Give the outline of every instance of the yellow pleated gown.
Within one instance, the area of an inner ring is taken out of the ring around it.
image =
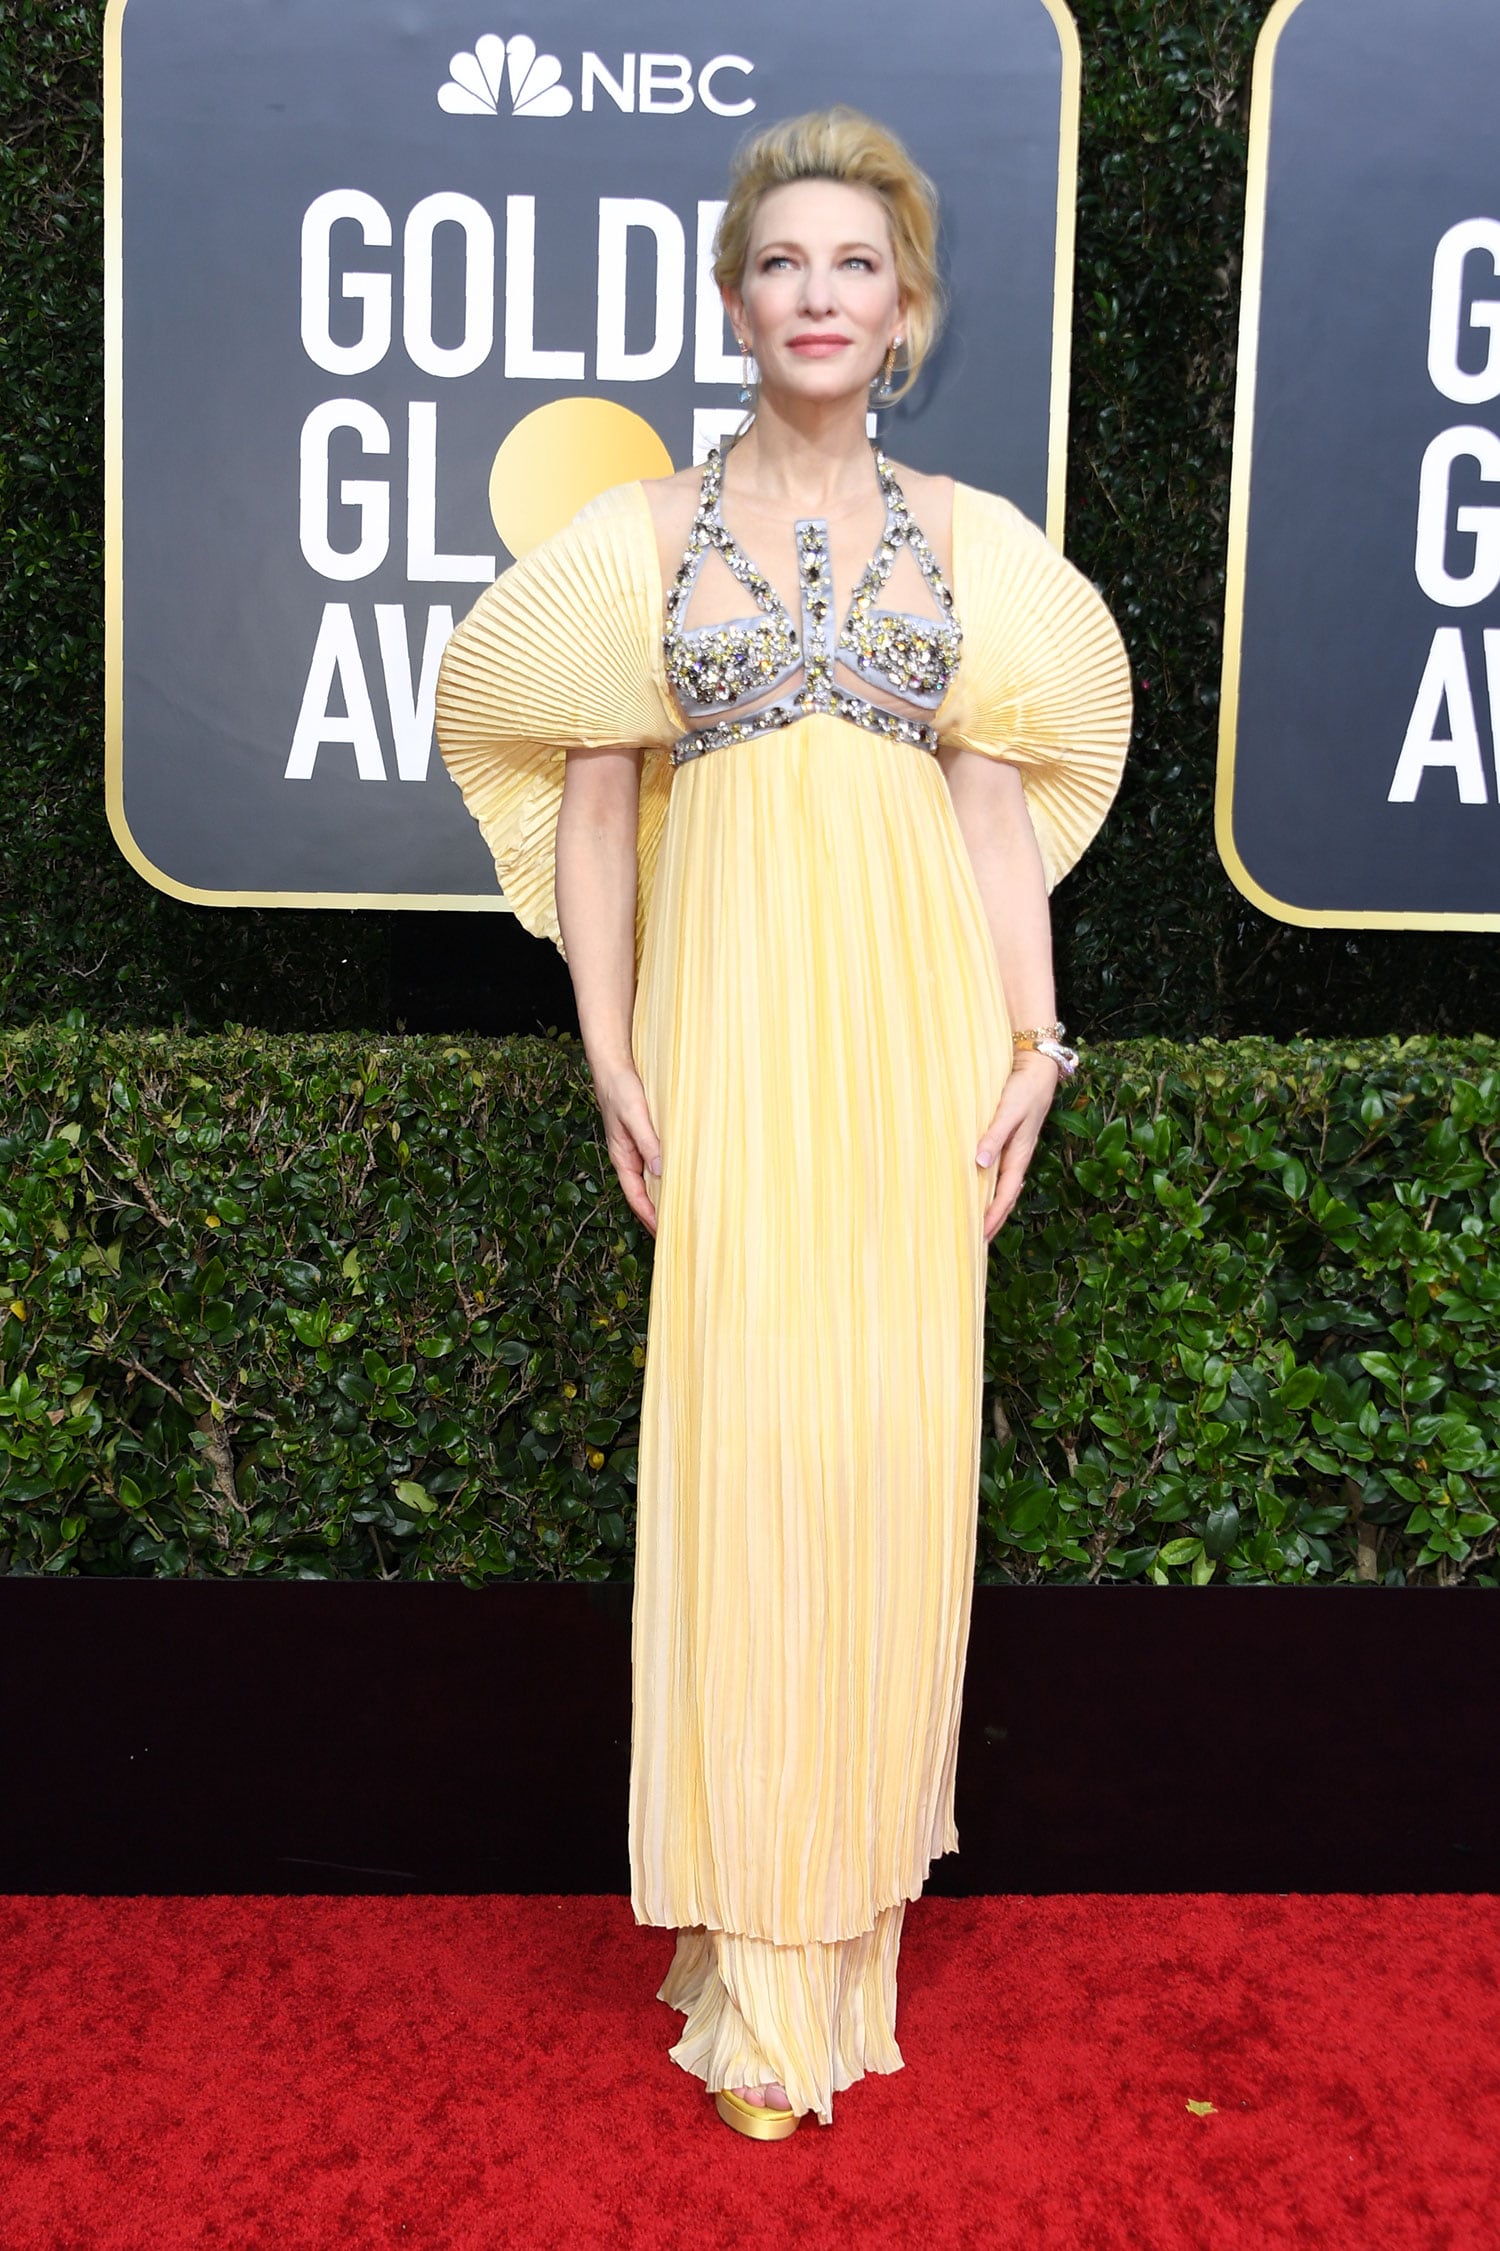
[[[660,569],[649,503],[636,484],[605,494],[485,592],[449,642],[438,689],[438,740],[524,926],[561,944],[553,890],[554,833],[569,746],[641,747],[634,1055],[663,1148],[639,1453],[630,1823],[635,1918],[681,1933],[663,1994],[687,2019],[673,2055],[711,2087],[778,2082],[826,2123],[834,2094],[868,2070],[895,2070],[895,1973],[902,1915],[937,1855],[955,1849],[954,1772],[974,1561],[988,1174],[973,1161],[1011,1065],[1010,1027],[985,911],[941,767],[929,751],[821,713],[671,767],[666,753],[685,728],[665,676]],[[940,740],[1017,763],[1050,885],[1077,859],[1113,799],[1129,730],[1129,677],[1118,633],[1095,590],[1009,502],[957,486],[951,582],[964,637],[959,673],[936,716]]]

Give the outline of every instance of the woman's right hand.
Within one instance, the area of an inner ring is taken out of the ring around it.
[[[657,1231],[657,1216],[647,1176],[654,1180],[661,1172],[660,1144],[651,1119],[644,1088],[634,1065],[624,1065],[595,1078],[596,1095],[604,1122],[609,1154],[629,1207],[654,1238]]]

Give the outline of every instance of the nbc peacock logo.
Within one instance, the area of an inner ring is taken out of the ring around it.
[[[438,89],[438,103],[448,113],[499,116],[503,99],[514,117],[558,117],[569,113],[574,105],[572,91],[561,83],[562,65],[556,56],[538,53],[535,41],[523,33],[506,38],[489,33],[476,40],[473,51],[461,51],[450,59],[448,80]]]

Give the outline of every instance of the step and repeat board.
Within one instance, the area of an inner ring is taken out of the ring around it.
[[[1079,79],[1077,40],[1062,0],[935,0],[917,16],[896,0],[834,10],[561,0],[519,21],[451,0],[114,0],[107,15],[108,346],[107,793],[115,839],[144,878],[179,897],[214,904],[503,907],[484,844],[433,749],[432,696],[445,637],[499,570],[606,486],[687,465],[739,423],[740,362],[710,275],[712,246],[734,148],[757,127],[838,100],[868,111],[899,132],[941,191],[952,320],[912,399],[880,420],[894,457],[1005,493],[1060,537]]]
[[[1500,929],[1500,182],[1494,105],[1500,78],[1500,11],[1491,0],[1281,0],[1264,27],[1255,63],[1219,758],[1218,829],[1221,854],[1237,886],[1264,911],[1295,924]]]

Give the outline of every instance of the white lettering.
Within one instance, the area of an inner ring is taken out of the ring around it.
[[[347,581],[370,575],[384,561],[389,545],[390,508],[389,487],[384,480],[342,479],[337,490],[340,504],[360,511],[357,545],[347,552],[332,548],[330,536],[330,440],[334,430],[354,430],[367,453],[389,454],[390,438],[386,423],[373,407],[357,399],[335,399],[321,403],[309,413],[301,432],[299,479],[299,533],[302,552],[311,568],[330,580]]]
[[[601,198],[599,209],[597,378],[602,381],[645,381],[659,377],[674,367],[681,354],[684,339],[686,254],[683,224],[671,208],[646,198]],[[626,349],[628,235],[633,228],[651,231],[656,241],[656,302],[653,341],[646,349],[633,353]]]
[[[437,604],[428,609],[418,685],[414,693],[405,609],[401,605],[375,604],[374,611],[399,779],[419,782],[426,779],[432,748],[436,686],[442,652],[455,624],[450,606]]]
[[[335,222],[348,219],[358,225],[366,247],[389,247],[392,242],[391,222],[385,210],[374,198],[358,190],[331,190],[315,198],[304,214],[301,233],[301,335],[303,347],[315,365],[337,374],[363,373],[378,365],[390,346],[392,319],[392,276],[383,272],[343,273],[339,291],[343,300],[364,303],[359,337],[350,344],[336,344],[331,335],[332,283],[331,233]]]
[[[1488,801],[1480,742],[1461,629],[1451,626],[1436,629],[1388,796],[1391,803],[1413,803],[1426,772],[1432,768],[1452,769],[1457,777],[1459,802],[1468,804]],[[1450,734],[1438,738],[1434,731],[1446,703]]]
[[[725,205],[722,200],[698,202],[696,250],[695,380],[699,385],[737,383],[741,380],[741,359],[737,349],[726,349],[727,317],[713,272],[715,238]]]
[[[484,364],[493,342],[494,292],[494,227],[488,212],[470,197],[447,191],[428,195],[413,206],[404,228],[403,339],[408,358],[424,373],[449,378],[469,374]],[[433,241],[436,228],[445,223],[460,227],[464,246],[464,317],[462,338],[452,346],[437,345],[433,336]]]
[[[722,55],[714,58],[704,65],[698,77],[698,95],[704,106],[715,114],[726,117],[742,116],[755,108],[754,99],[747,95],[736,104],[720,100],[713,91],[713,79],[722,71],[737,72],[747,76],[753,71],[754,65],[740,56]]]
[[[494,554],[441,553],[436,550],[436,402],[411,401],[408,406],[407,579],[414,583],[492,582],[498,567]]]
[[[1500,279],[1500,221],[1478,216],[1451,227],[1438,242],[1433,265],[1428,367],[1432,383],[1448,399],[1465,404],[1481,403],[1500,396],[1500,298],[1476,298],[1465,312],[1464,300],[1465,266],[1470,255],[1487,256],[1492,272]],[[1464,370],[1458,357],[1466,332],[1488,331],[1484,365],[1476,371]]]
[[[1452,469],[1458,459],[1477,461],[1483,483],[1500,483],[1500,436],[1481,426],[1456,426],[1438,434],[1427,447],[1421,468],[1414,572],[1423,591],[1433,601],[1448,607],[1471,607],[1487,599],[1500,585],[1500,504],[1451,506]],[[1451,519],[1451,530],[1474,537],[1475,545],[1471,569],[1465,574],[1451,573],[1446,562]]]
[[[693,85],[691,65],[687,57],[677,54],[642,54],[639,59],[639,110],[643,113],[675,114],[687,110],[693,103]]]
[[[534,347],[535,197],[514,195],[506,198],[505,353],[504,372],[507,379],[582,381],[585,370],[584,353],[561,350],[540,350]]]
[[[1500,628],[1483,630],[1482,638],[1485,662],[1492,754],[1496,778],[1496,799],[1500,803]]]
[[[586,50],[582,56],[581,107],[586,113],[594,110],[594,90],[596,84],[603,88],[621,111],[632,112],[635,105],[635,55],[629,52],[622,57],[620,79],[616,80],[606,69],[597,54]]]
[[[346,604],[325,604],[284,777],[299,780],[312,778],[318,751],[327,742],[353,746],[358,776],[361,781],[386,780],[386,771],[350,607]],[[345,707],[341,713],[330,712],[327,705],[336,682]]]

